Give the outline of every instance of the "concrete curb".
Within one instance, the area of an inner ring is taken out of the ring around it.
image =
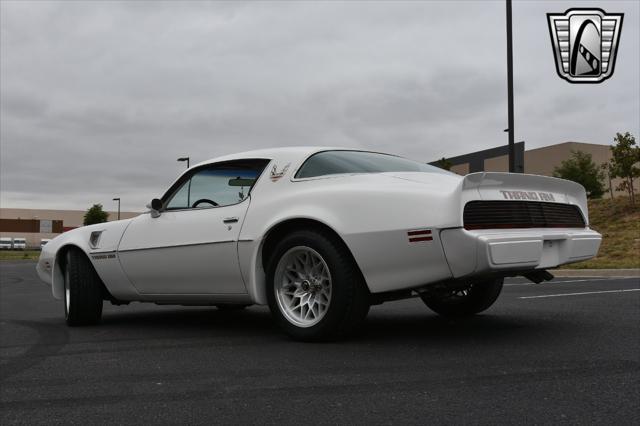
[[[640,277],[640,269],[558,269],[549,271],[556,277],[631,277],[635,278]]]

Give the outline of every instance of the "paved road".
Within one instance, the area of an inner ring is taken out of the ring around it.
[[[307,344],[290,341],[273,326],[266,308],[253,307],[241,312],[221,312],[213,308],[166,307],[138,304],[122,307],[107,306],[102,326],[68,329],[63,322],[62,303],[51,298],[48,288],[37,281],[33,263],[1,263],[0,268],[1,394],[1,424],[55,422],[69,424],[120,423],[322,423],[326,424],[435,423],[583,423],[640,424],[640,290],[640,279],[561,279],[542,285],[524,285],[524,281],[512,280],[494,307],[471,320],[445,320],[431,313],[417,298],[373,307],[362,335],[342,343]]]

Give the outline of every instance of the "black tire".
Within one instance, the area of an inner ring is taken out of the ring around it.
[[[369,293],[361,273],[344,243],[334,236],[315,230],[299,230],[291,233],[283,238],[275,247],[267,264],[266,284],[269,307],[276,323],[292,338],[303,341],[326,341],[344,337],[353,333],[361,326],[369,310]],[[331,297],[324,316],[314,325],[307,327],[298,326],[289,320],[282,311],[277,301],[276,292],[275,273],[280,260],[293,247],[306,247],[310,248],[319,254],[327,265],[331,278]]]
[[[470,283],[467,289],[463,290],[440,291],[422,294],[421,298],[428,307],[439,314],[448,317],[461,317],[470,316],[481,312],[487,309],[494,304],[501,292],[503,285],[503,279],[500,278]]]
[[[64,302],[66,323],[70,326],[92,325],[100,322],[102,313],[103,303],[103,285],[95,270],[86,255],[79,249],[72,248],[67,251],[65,256],[64,275],[65,295]]]

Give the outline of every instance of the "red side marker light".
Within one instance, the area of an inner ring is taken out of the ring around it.
[[[427,229],[423,229],[425,230],[418,230],[408,231],[407,234],[410,242],[432,241],[432,231]]]

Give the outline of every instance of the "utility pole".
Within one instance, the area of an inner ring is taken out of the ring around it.
[[[117,219],[118,220],[120,220],[120,198],[113,198],[113,201],[117,201],[118,202]]]
[[[512,34],[512,0],[506,0],[506,21],[507,43],[507,68],[508,90],[508,130],[509,164],[509,173],[515,173],[515,158],[514,135],[514,111],[513,88],[513,57]]]
[[[188,157],[182,157],[177,159],[178,162],[186,162],[187,168],[188,170],[190,166],[190,158]]]

